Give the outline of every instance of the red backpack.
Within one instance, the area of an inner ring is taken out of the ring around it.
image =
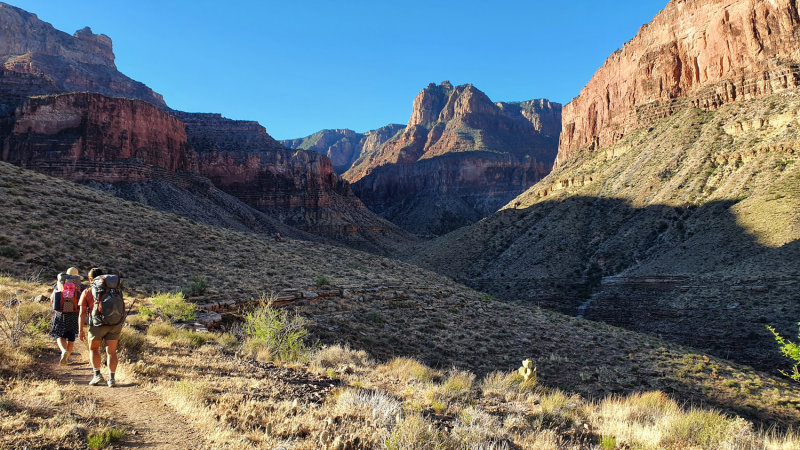
[[[54,309],[59,312],[66,313],[78,312],[78,304],[80,292],[80,277],[75,275],[69,275],[62,273],[58,275],[58,281],[61,283],[62,289],[58,292],[55,295]]]

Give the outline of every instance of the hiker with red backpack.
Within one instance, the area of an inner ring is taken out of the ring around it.
[[[120,277],[116,275],[105,274],[103,270],[93,267],[88,274],[91,288],[84,291],[79,302],[80,309],[79,334],[81,340],[86,341],[87,335],[85,330],[88,317],[88,337],[94,376],[88,384],[93,386],[102,383],[104,379],[100,371],[101,361],[100,346],[104,339],[106,344],[107,362],[110,371],[107,383],[109,387],[115,387],[115,372],[118,364],[117,347],[124,323],[126,313],[122,294]]]
[[[55,312],[52,322],[51,335],[56,338],[56,342],[61,352],[59,364],[64,365],[69,364],[69,359],[74,347],[74,342],[79,330],[79,297],[83,287],[81,283],[82,279],[76,267],[70,267],[66,272],[59,274],[51,296]]]

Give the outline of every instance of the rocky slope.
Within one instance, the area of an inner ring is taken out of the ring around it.
[[[0,32],[4,38],[0,42],[0,60],[4,69],[12,72],[43,76],[61,92],[89,91],[116,97],[125,97],[141,99],[161,107],[166,106],[161,95],[154,92],[142,83],[133,80],[117,71],[114,61],[114,56],[111,39],[107,36],[94,34],[89,27],[77,31],[71,36],[38,19],[36,15],[4,3],[0,3]]]
[[[126,280],[126,296],[155,309],[146,298],[154,292],[176,291],[201,276],[209,284],[205,296],[191,298],[201,306],[211,301],[234,306],[228,319],[239,320],[237,309],[272,293],[292,300],[291,306],[314,323],[308,324],[310,342],[347,343],[354,349],[364,349],[380,364],[399,356],[417,358],[443,371],[458,369],[434,378],[444,381],[469,369],[488,380],[482,384],[468,376],[467,384],[447,383],[448,392],[467,391],[464,402],[477,407],[496,397],[512,403],[507,410],[489,406],[487,410],[501,418],[527,414],[547,427],[560,430],[573,421],[579,431],[588,420],[582,406],[559,408],[575,412],[558,419],[536,401],[524,400],[530,395],[555,387],[565,390],[552,402],[561,405],[576,401],[575,392],[593,399],[607,395],[662,389],[681,402],[714,406],[771,425],[795,424],[799,417],[800,387],[774,377],[649,336],[524,305],[501,302],[424,269],[352,249],[290,239],[275,242],[256,235],[197,223],[135,203],[122,201],[99,191],[0,162],[0,265],[0,296],[25,298],[25,312],[47,309],[46,305],[31,305],[28,300],[48,288],[20,280],[40,277],[44,283],[65,267],[78,266],[82,273],[95,265],[120,270]],[[219,354],[217,345],[202,346],[195,338],[188,345],[158,336],[157,342],[122,366],[148,377],[157,386],[187,380],[209,388],[203,403],[221,414],[190,414],[222,420],[215,426],[243,425],[236,435],[245,434],[260,418],[221,419],[224,412],[251,408],[256,397],[266,411],[276,400],[261,394],[286,395],[286,382],[297,388],[295,380],[269,378],[276,385],[264,387],[264,372],[255,367],[228,367],[223,361],[249,361]],[[502,388],[503,379],[516,370],[521,358],[531,358],[538,369],[538,386],[521,394],[476,396],[470,392]],[[396,390],[420,394],[415,406],[438,423],[461,412],[452,410],[453,398],[444,398],[445,410],[430,404],[441,397],[428,394],[429,383],[409,369],[411,381]],[[345,366],[324,366],[330,379],[324,385],[353,382],[362,390],[374,390],[376,381],[398,386],[390,371],[378,370],[374,379],[355,378],[353,361],[342,360]],[[70,204],[116,205],[101,215],[76,214]],[[7,369],[10,358],[2,356],[0,370],[12,376],[30,371],[13,372]],[[128,333],[148,323],[139,316],[135,322],[129,318]],[[220,399],[225,392],[238,394],[224,403],[205,399]],[[14,430],[31,428],[23,419]],[[598,441],[592,435],[581,449]],[[307,405],[318,413],[321,403]],[[340,413],[353,415],[352,405]],[[358,407],[372,414],[373,407]]]
[[[519,103],[494,103],[482,92],[471,85],[453,86],[447,81],[439,85],[431,84],[415,98],[411,116],[406,128],[374,151],[363,154],[343,176],[353,184],[354,192],[374,211],[412,232],[424,234],[441,234],[490,214],[549,172],[555,156],[556,138],[560,130],[560,105],[544,100],[535,100]]]
[[[609,57],[576,98],[564,107],[558,164],[563,163],[582,149],[594,150],[614,143],[630,131],[647,125],[670,114],[686,105],[712,110],[735,100],[752,98],[800,86],[800,70],[797,65],[800,55],[800,19],[797,0],[754,1],[750,0],[673,0],[648,24],[642,27],[634,38]]]
[[[311,150],[326,155],[330,159],[337,174],[341,174],[348,170],[354,162],[366,154],[372,153],[384,143],[405,127],[397,124],[391,124],[375,130],[371,130],[361,134],[349,129],[340,129],[322,130],[304,138],[280,141],[286,147],[294,149]]]
[[[772,55],[784,68],[796,65],[795,47],[778,48],[781,38],[797,9],[784,2],[673,2],[602,68],[576,100],[565,108],[559,167],[488,220],[446,236],[415,251],[408,258],[508,300],[531,302],[657,335],[771,370],[783,363],[764,324],[776,324],[782,333],[793,335],[800,312],[796,299],[800,296],[798,265],[792,262],[800,260],[800,166],[796,163],[800,145],[800,90],[782,82],[737,90],[736,101],[720,95],[718,104],[698,102],[696,94],[713,85],[677,84],[670,96],[685,95],[670,102],[669,112],[629,123],[614,119],[644,111],[631,98],[627,109],[612,100],[610,116],[596,122],[593,131],[577,142],[569,129],[577,118],[590,119],[586,104],[607,101],[596,92],[616,92],[624,85],[640,94],[650,82],[658,86],[665,53],[657,29],[680,31],[692,23],[696,31],[679,40],[681,48],[712,48],[710,41],[736,43],[767,25],[771,31],[760,34],[763,52],[732,57],[730,71],[744,81],[761,53]],[[619,58],[636,54],[653,75],[623,72],[611,77],[609,67],[621,67]],[[752,28],[741,30],[742,12],[749,9],[757,20]],[[731,21],[728,28],[714,28],[722,16]],[[712,86],[738,86],[732,80]],[[584,151],[587,140],[595,142],[590,151]]]

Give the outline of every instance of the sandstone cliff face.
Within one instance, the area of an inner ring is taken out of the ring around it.
[[[320,131],[304,138],[280,141],[289,148],[295,149],[310,150],[325,155],[330,159],[337,174],[341,174],[348,170],[354,162],[366,154],[372,153],[404,127],[403,125],[392,124],[364,133],[360,133],[347,129],[333,129]]]
[[[138,100],[105,97],[99,94],[75,93],[31,98],[13,112],[2,117],[2,160],[73,181],[124,182],[140,181],[154,177],[154,171],[165,173],[196,170],[197,164],[195,155],[188,146],[183,122],[151,104]]]
[[[373,210],[410,231],[423,234],[440,234],[485,217],[526,189],[548,173],[556,154],[557,136],[560,131],[560,105],[544,100],[535,100],[519,103],[494,103],[482,92],[471,85],[453,86],[447,81],[439,85],[431,84],[415,98],[411,117],[406,127],[374,151],[364,153],[342,177],[352,182],[354,192]]]
[[[189,144],[198,154],[198,171],[216,186],[245,203],[296,228],[331,238],[362,249],[381,252],[409,238],[395,226],[371,213],[352,192],[349,185],[335,173],[330,159],[316,152],[287,149],[274,140],[258,122],[230,120],[216,114],[175,113],[185,121]]]
[[[648,24],[642,27],[637,35],[609,58],[575,99],[564,107],[563,123],[557,164],[561,164],[582,149],[593,150],[616,142],[629,131],[640,128],[672,113],[685,104],[712,110],[732,101],[752,98],[800,86],[800,19],[797,0],[673,0]]]
[[[57,30],[49,24],[38,19],[36,15],[0,2],[0,33],[3,37],[0,41],[0,62],[5,70],[15,72],[46,76],[61,92],[89,91],[116,97],[127,97],[141,99],[162,107],[166,106],[162,97],[143,84],[133,80],[118,72],[115,65],[111,39],[107,36],[94,34],[88,27],[77,31],[73,36]],[[37,94],[47,94],[53,92],[37,92]]]

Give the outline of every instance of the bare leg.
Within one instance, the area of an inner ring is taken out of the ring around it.
[[[67,341],[67,343],[66,348],[68,353],[72,353],[74,348],[74,341]]]
[[[64,337],[63,339],[62,337],[56,339],[57,344],[62,353],[69,351],[67,347],[67,342]]]
[[[90,340],[91,357],[91,361],[92,365],[95,370],[100,370],[101,364],[101,359],[100,348],[101,340]]]
[[[117,348],[118,344],[118,340],[107,340],[106,342],[107,362],[110,372],[116,372],[118,361]]]

